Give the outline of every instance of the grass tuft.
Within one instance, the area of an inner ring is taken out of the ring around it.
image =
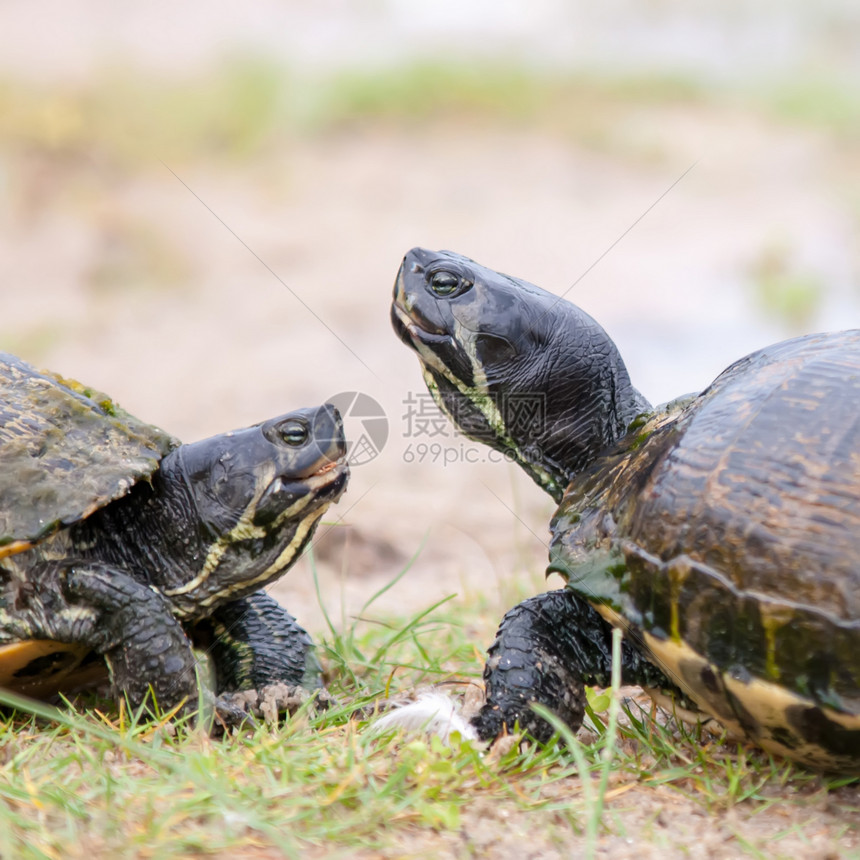
[[[621,694],[616,660],[611,690],[589,693],[589,727],[575,735],[547,712],[564,743],[541,748],[512,739],[489,750],[457,736],[447,747],[438,738],[366,731],[367,721],[353,717],[357,708],[385,696],[395,674],[401,691],[451,678],[470,679],[482,669],[468,636],[473,608],[457,606],[463,623],[448,622],[450,598],[403,619],[376,614],[373,601],[397,584],[398,577],[372,597],[356,619],[342,630],[332,622],[322,648],[331,690],[341,704],[316,714],[308,705],[281,726],[251,728],[216,739],[194,728],[192,721],[144,720],[140,712],[60,709],[1,693],[0,702],[12,711],[0,721],[0,857],[38,858],[98,856],[353,856],[372,853],[486,855],[511,834],[527,832],[530,850],[595,855],[613,838],[629,837],[629,807],[644,803],[649,810],[680,806],[685,816],[709,814],[715,823],[730,811],[760,818],[789,803],[801,811],[811,804],[808,828],[822,828],[815,803],[840,804],[840,839],[860,836],[851,821],[858,804],[856,787],[845,780],[826,780],[761,753],[680,724]],[[737,853],[775,855],[773,839],[732,836]],[[651,811],[638,838],[657,839],[660,830]],[[797,838],[797,828],[785,829],[782,816],[777,841]]]

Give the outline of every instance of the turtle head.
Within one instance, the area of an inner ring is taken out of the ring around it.
[[[327,507],[341,496],[347,483],[346,447],[341,419],[333,405],[294,411],[257,425],[181,446],[164,458],[154,481],[159,508],[174,507],[171,521],[162,531],[173,545],[173,555],[180,554],[175,569],[184,571],[181,582],[157,583],[182,617],[204,614],[219,604],[257,590],[278,577],[298,558]]]
[[[397,335],[417,353],[428,388],[441,409],[466,436],[488,444],[515,458],[537,483],[558,500],[572,475],[592,462],[599,452],[618,438],[635,415],[648,405],[633,387],[617,349],[603,329],[580,308],[529,283],[488,269],[461,255],[415,248],[406,255],[395,280],[392,320]]]

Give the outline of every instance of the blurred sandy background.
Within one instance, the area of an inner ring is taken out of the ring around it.
[[[89,0],[61,3],[7,0],[0,7],[0,347],[105,390],[136,414],[190,441],[349,391],[365,392],[384,406],[390,437],[378,457],[355,468],[349,492],[321,529],[317,549],[324,600],[335,619],[348,618],[425,543],[413,568],[372,612],[416,610],[454,592],[452,618],[460,602],[488,595],[487,629],[516,598],[541,587],[550,501],[526,478],[445,429],[441,436],[409,435],[408,400],[425,396],[416,360],[392,335],[387,317],[391,285],[403,252],[413,245],[449,248],[571,298],[595,316],[618,342],[636,385],[655,403],[704,386],[728,363],[760,345],[803,331],[855,326],[860,308],[860,52],[860,13],[855,3],[625,2],[597,4],[540,0],[470,3],[429,0],[143,4]],[[308,563],[304,559],[272,590],[314,631],[323,630]]]

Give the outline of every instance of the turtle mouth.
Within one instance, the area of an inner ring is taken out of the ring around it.
[[[315,499],[314,508],[320,503],[325,504],[336,502],[345,491],[350,471],[345,455],[336,460],[326,459],[326,463],[310,474],[303,476],[292,474],[282,475],[274,479],[263,494],[259,507],[266,507],[265,500],[279,498],[299,499],[307,496]],[[278,506],[279,510],[285,506],[282,501]]]
[[[329,462],[314,473],[316,475],[321,475],[329,472],[333,470],[338,468],[339,465],[342,465],[343,457],[338,460]]]
[[[449,333],[443,330],[434,331],[423,327],[418,324],[410,313],[395,301],[392,305],[391,314],[392,325],[398,337],[407,345],[415,349],[420,344],[429,346],[452,343],[453,339]]]
[[[394,301],[391,307],[391,323],[398,338],[408,346],[413,346],[413,340],[416,335],[414,332],[417,327],[412,321],[407,312]]]
[[[328,460],[325,464],[304,480],[305,485],[312,491],[331,490],[340,495],[346,487],[350,472],[348,463],[345,454],[335,460]]]

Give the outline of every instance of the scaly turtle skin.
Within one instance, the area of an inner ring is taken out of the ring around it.
[[[460,255],[415,249],[406,256],[396,279],[392,319],[397,335],[418,354],[427,384],[439,405],[465,434],[494,446],[515,460],[561,504],[551,524],[550,569],[566,577],[567,588],[531,598],[505,615],[485,672],[488,701],[473,723],[485,739],[518,724],[542,741],[552,733],[529,709],[533,701],[549,706],[576,729],[583,718],[583,685],[609,683],[612,626],[623,629],[622,681],[642,685],[658,698],[670,696],[679,710],[705,712],[737,735],[816,768],[860,773],[860,330],[806,336],[765,348],[733,364],[699,395],[654,410],[633,386],[615,345],[595,321],[575,306],[530,284],[489,270]]]
[[[137,707],[151,690],[161,710],[198,705],[192,643],[208,649],[214,667],[217,708],[224,719],[237,719],[237,706],[228,694],[286,684],[320,687],[320,671],[309,635],[262,589],[286,571],[307,544],[325,509],[343,493],[348,476],[341,419],[332,406],[298,410],[251,427],[185,445],[127,414],[105,395],[53,374],[38,371],[14,356],[0,353],[0,686],[37,698],[75,689],[109,673],[116,693]]]

